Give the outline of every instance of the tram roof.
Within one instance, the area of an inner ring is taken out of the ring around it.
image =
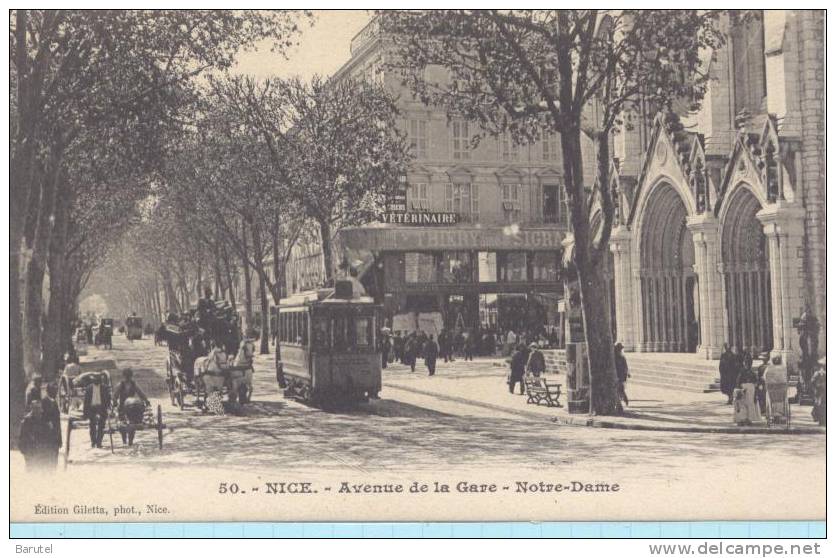
[[[338,298],[334,297],[334,289],[321,289],[318,290],[302,292],[280,300],[280,308],[311,305],[317,303],[330,305],[335,304],[374,304],[374,299],[368,296],[364,296],[348,298]]]

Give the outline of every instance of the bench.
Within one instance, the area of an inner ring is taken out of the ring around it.
[[[540,377],[526,376],[524,379],[526,393],[528,397],[527,403],[533,403],[538,405],[545,400],[548,407],[562,407],[559,401],[562,391],[562,384],[554,383],[550,383],[544,378]]]

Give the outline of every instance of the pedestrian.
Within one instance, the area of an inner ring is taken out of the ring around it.
[[[472,331],[467,331],[465,335],[463,343],[464,359],[466,361],[473,361],[473,357],[476,339],[476,333]]]
[[[719,367],[721,392],[727,396],[727,404],[730,405],[733,403],[733,398],[737,377],[739,373],[737,362],[737,358],[727,343],[723,344],[723,351],[720,356]]]
[[[813,389],[814,403],[811,413],[814,420],[821,426],[826,426],[826,400],[827,396],[826,387],[826,362],[819,361],[816,372],[813,375],[811,381]]]
[[[21,423],[18,441],[18,448],[23,454],[27,471],[42,471],[54,468],[57,461],[58,448],[55,444],[56,437],[51,425],[46,419],[43,414],[42,404],[40,400],[32,400],[27,413]]]
[[[508,356],[517,344],[517,336],[512,329],[509,329],[505,337],[505,343],[503,353]]]
[[[434,376],[436,369],[436,362],[438,357],[439,349],[438,343],[434,339],[432,334],[430,334],[426,342],[424,343],[423,352],[425,363],[429,372],[429,376]]]
[[[545,371],[545,359],[544,355],[536,343],[532,342],[529,346],[529,355],[527,360],[526,369],[528,373],[535,377],[540,377]]]
[[[394,359],[398,362],[405,364],[404,359],[404,339],[401,334],[401,331],[396,331],[394,336],[392,340]]]
[[[33,401],[40,401],[42,397],[42,376],[39,374],[35,374],[26,390],[25,404],[27,408]]]
[[[510,373],[508,383],[510,393],[513,394],[515,385],[518,383],[520,384],[520,393],[521,395],[525,393],[524,377],[527,360],[527,353],[523,344],[519,344],[514,350],[511,355],[510,362]]]
[[[761,415],[757,404],[755,400],[757,383],[758,383],[757,374],[750,368],[742,368],[737,380],[737,388],[735,393],[734,412],[735,422],[739,425],[750,425],[761,420]]]
[[[418,337],[413,330],[406,337],[406,341],[404,341],[404,363],[409,367],[411,372],[415,372],[415,362],[418,357]]]
[[[111,406],[111,399],[107,386],[103,384],[102,379],[103,373],[94,373],[92,376],[92,382],[86,387],[85,391],[83,407],[83,417],[89,421],[89,431],[91,447],[97,448],[101,448],[105,425],[109,410]]]
[[[62,445],[62,435],[61,428],[60,411],[56,400],[58,391],[56,383],[49,383],[46,388],[46,394],[41,401],[42,412],[44,420],[49,424],[52,435],[52,445],[49,446],[50,451],[46,455],[47,462],[46,464],[51,470],[56,466],[59,452]]]
[[[767,391],[765,377],[766,371],[769,365],[770,354],[769,352],[765,352],[759,355],[761,363],[757,368],[757,380],[755,392],[755,399],[761,413],[766,415],[767,411],[766,401],[767,397]]]
[[[437,341],[439,348],[440,357],[443,358],[445,363],[450,360],[450,342],[448,330],[446,328],[442,328],[437,337]]]
[[[146,396],[133,379],[133,371],[129,368],[125,368],[122,373],[122,379],[117,385],[113,392],[113,403],[116,407],[120,421],[127,422],[129,426],[137,424],[141,422],[145,407],[150,404]],[[123,442],[132,445],[135,433],[135,428],[128,428],[127,431],[121,429],[120,431]]]
[[[390,352],[392,348],[392,343],[388,333],[385,329],[381,331],[380,343],[381,357],[381,365],[383,369],[386,369],[388,365]]]
[[[618,392],[620,400],[624,402],[625,406],[629,406],[629,401],[625,387],[627,379],[630,377],[627,361],[623,353],[623,344],[619,342],[614,345],[614,356],[617,380],[618,380]]]
[[[740,356],[741,364],[742,362],[742,367],[746,370],[751,370],[754,359],[753,354],[751,348],[744,347],[742,352]]]

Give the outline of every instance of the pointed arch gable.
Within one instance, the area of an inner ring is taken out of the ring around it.
[[[647,197],[659,182],[665,181],[673,185],[682,197],[689,215],[695,214],[697,209],[696,199],[689,185],[689,161],[693,151],[693,142],[697,141],[696,135],[682,131],[677,116],[668,114],[664,116],[660,113],[655,120],[646,157],[641,169],[637,185],[632,197],[627,219],[627,225],[632,228],[637,218],[637,214],[647,202]]]
[[[753,155],[753,146],[758,146],[756,153],[760,152],[760,138],[756,135],[741,131],[735,139],[731,156],[726,166],[723,179],[714,208],[714,216],[720,216],[726,201],[737,187],[744,184],[749,187],[762,205],[767,204],[767,197],[757,168],[758,164]]]

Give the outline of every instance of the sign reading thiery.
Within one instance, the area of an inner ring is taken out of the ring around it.
[[[343,229],[338,233],[343,243],[350,248],[377,251],[439,250],[454,249],[482,249],[486,250],[509,249],[518,249],[552,251],[561,249],[564,233],[553,228],[539,227],[521,227],[517,230],[510,231],[505,227],[485,227],[463,226],[437,228],[405,226],[396,227],[383,226],[375,227],[356,227]],[[409,216],[422,214],[403,214]]]

